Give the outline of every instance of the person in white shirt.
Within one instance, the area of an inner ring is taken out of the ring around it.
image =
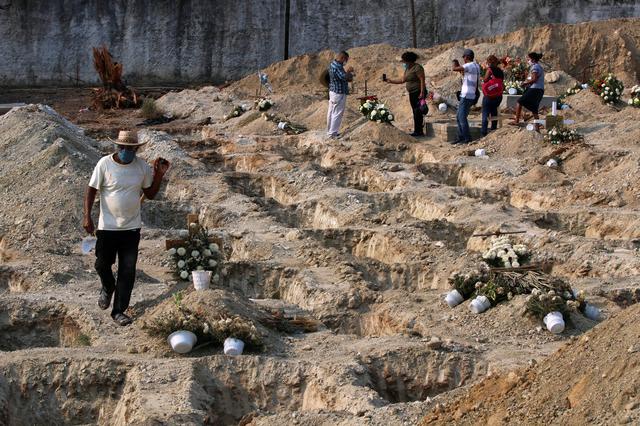
[[[141,224],[140,206],[142,193],[146,198],[153,199],[159,190],[163,177],[169,167],[169,163],[161,158],[154,160],[153,169],[143,160],[136,157],[136,152],[143,143],[138,141],[136,132],[120,131],[117,140],[113,141],[117,147],[117,152],[100,159],[95,168],[85,193],[83,228],[90,234],[97,234],[95,267],[102,285],[97,306],[104,310],[109,308],[113,296],[112,318],[118,325],[125,326],[133,321],[125,313],[128,307],[135,280],[136,267]],[[91,213],[97,191],[100,191],[100,210],[98,226],[96,231]],[[112,267],[118,257],[117,281],[114,277]]]
[[[463,82],[459,97],[459,103],[457,115],[458,134],[456,139],[452,144],[469,143],[472,141],[470,134],[468,121],[468,117],[471,107],[476,104],[479,96],[479,80],[481,71],[479,65],[474,62],[474,52],[470,49],[465,49],[463,53],[463,59],[465,63],[461,66],[457,60],[454,60],[452,70],[463,74]]]

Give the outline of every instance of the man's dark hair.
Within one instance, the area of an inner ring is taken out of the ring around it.
[[[349,58],[349,55],[347,51],[343,50],[344,51],[340,51],[340,54],[345,56],[345,57]]]
[[[529,58],[536,62],[540,61],[540,60],[543,56],[543,54],[542,53],[530,52],[528,55]]]
[[[403,61],[409,63],[413,63],[417,61],[418,57],[418,56],[416,53],[409,51],[405,52],[401,55],[402,62]]]

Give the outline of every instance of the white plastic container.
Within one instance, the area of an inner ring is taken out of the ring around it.
[[[563,332],[565,328],[565,323],[562,314],[557,311],[548,313],[544,318],[543,321],[549,331],[555,334],[559,334]]]
[[[445,103],[440,103],[438,106],[438,110],[442,113],[446,112],[448,108],[447,104]]]
[[[599,321],[601,318],[601,313],[600,309],[595,306],[590,304],[586,304],[584,311],[584,315],[588,318],[595,321]]]
[[[97,238],[90,236],[83,238],[81,244],[81,250],[84,255],[88,254],[95,249],[97,241]]]
[[[475,150],[474,155],[477,157],[481,157],[486,156],[486,150],[481,148],[479,148]]]
[[[182,354],[190,352],[193,347],[197,341],[197,338],[195,334],[189,331],[184,330],[180,330],[175,332],[168,336],[167,340],[170,345],[175,352]]]
[[[517,89],[513,88],[509,88],[508,91],[509,95],[516,95],[517,93]]]
[[[210,280],[211,282],[212,271],[198,270],[194,270],[192,273],[192,278],[194,286],[197,291],[205,290],[209,288]]]
[[[226,338],[224,342],[224,351],[225,355],[240,355],[243,353],[244,345],[244,341],[234,338]]]
[[[285,128],[287,124],[286,122],[279,122],[278,125],[278,129],[283,130],[285,130]]]
[[[446,294],[445,301],[449,307],[453,308],[463,302],[464,300],[463,296],[455,289]]]
[[[581,85],[582,89],[587,89],[589,87],[588,84],[585,83]]]
[[[475,314],[479,314],[487,310],[492,306],[489,300],[486,296],[479,296],[474,299],[470,302],[469,309]]]
[[[533,124],[528,124],[526,127],[527,130],[530,131],[534,131],[535,129],[535,125]]]
[[[546,162],[546,166],[550,168],[557,168],[558,166],[557,160],[553,159],[550,159]]]

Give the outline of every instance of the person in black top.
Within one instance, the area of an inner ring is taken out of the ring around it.
[[[488,133],[488,120],[490,115],[493,119],[498,116],[498,108],[502,101],[502,93],[504,73],[498,65],[498,60],[496,56],[491,55],[486,58],[486,65],[487,69],[483,81],[483,91],[482,114],[482,123],[481,134],[485,137]],[[492,119],[491,130],[497,130],[498,121]],[[496,88],[500,88],[497,91],[491,90]],[[491,87],[495,85],[499,87]]]

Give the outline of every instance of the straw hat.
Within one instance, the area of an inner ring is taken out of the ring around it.
[[[127,146],[140,146],[145,144],[147,142],[139,142],[137,132],[131,131],[119,131],[117,140],[115,140],[110,138],[108,139],[118,145]]]

